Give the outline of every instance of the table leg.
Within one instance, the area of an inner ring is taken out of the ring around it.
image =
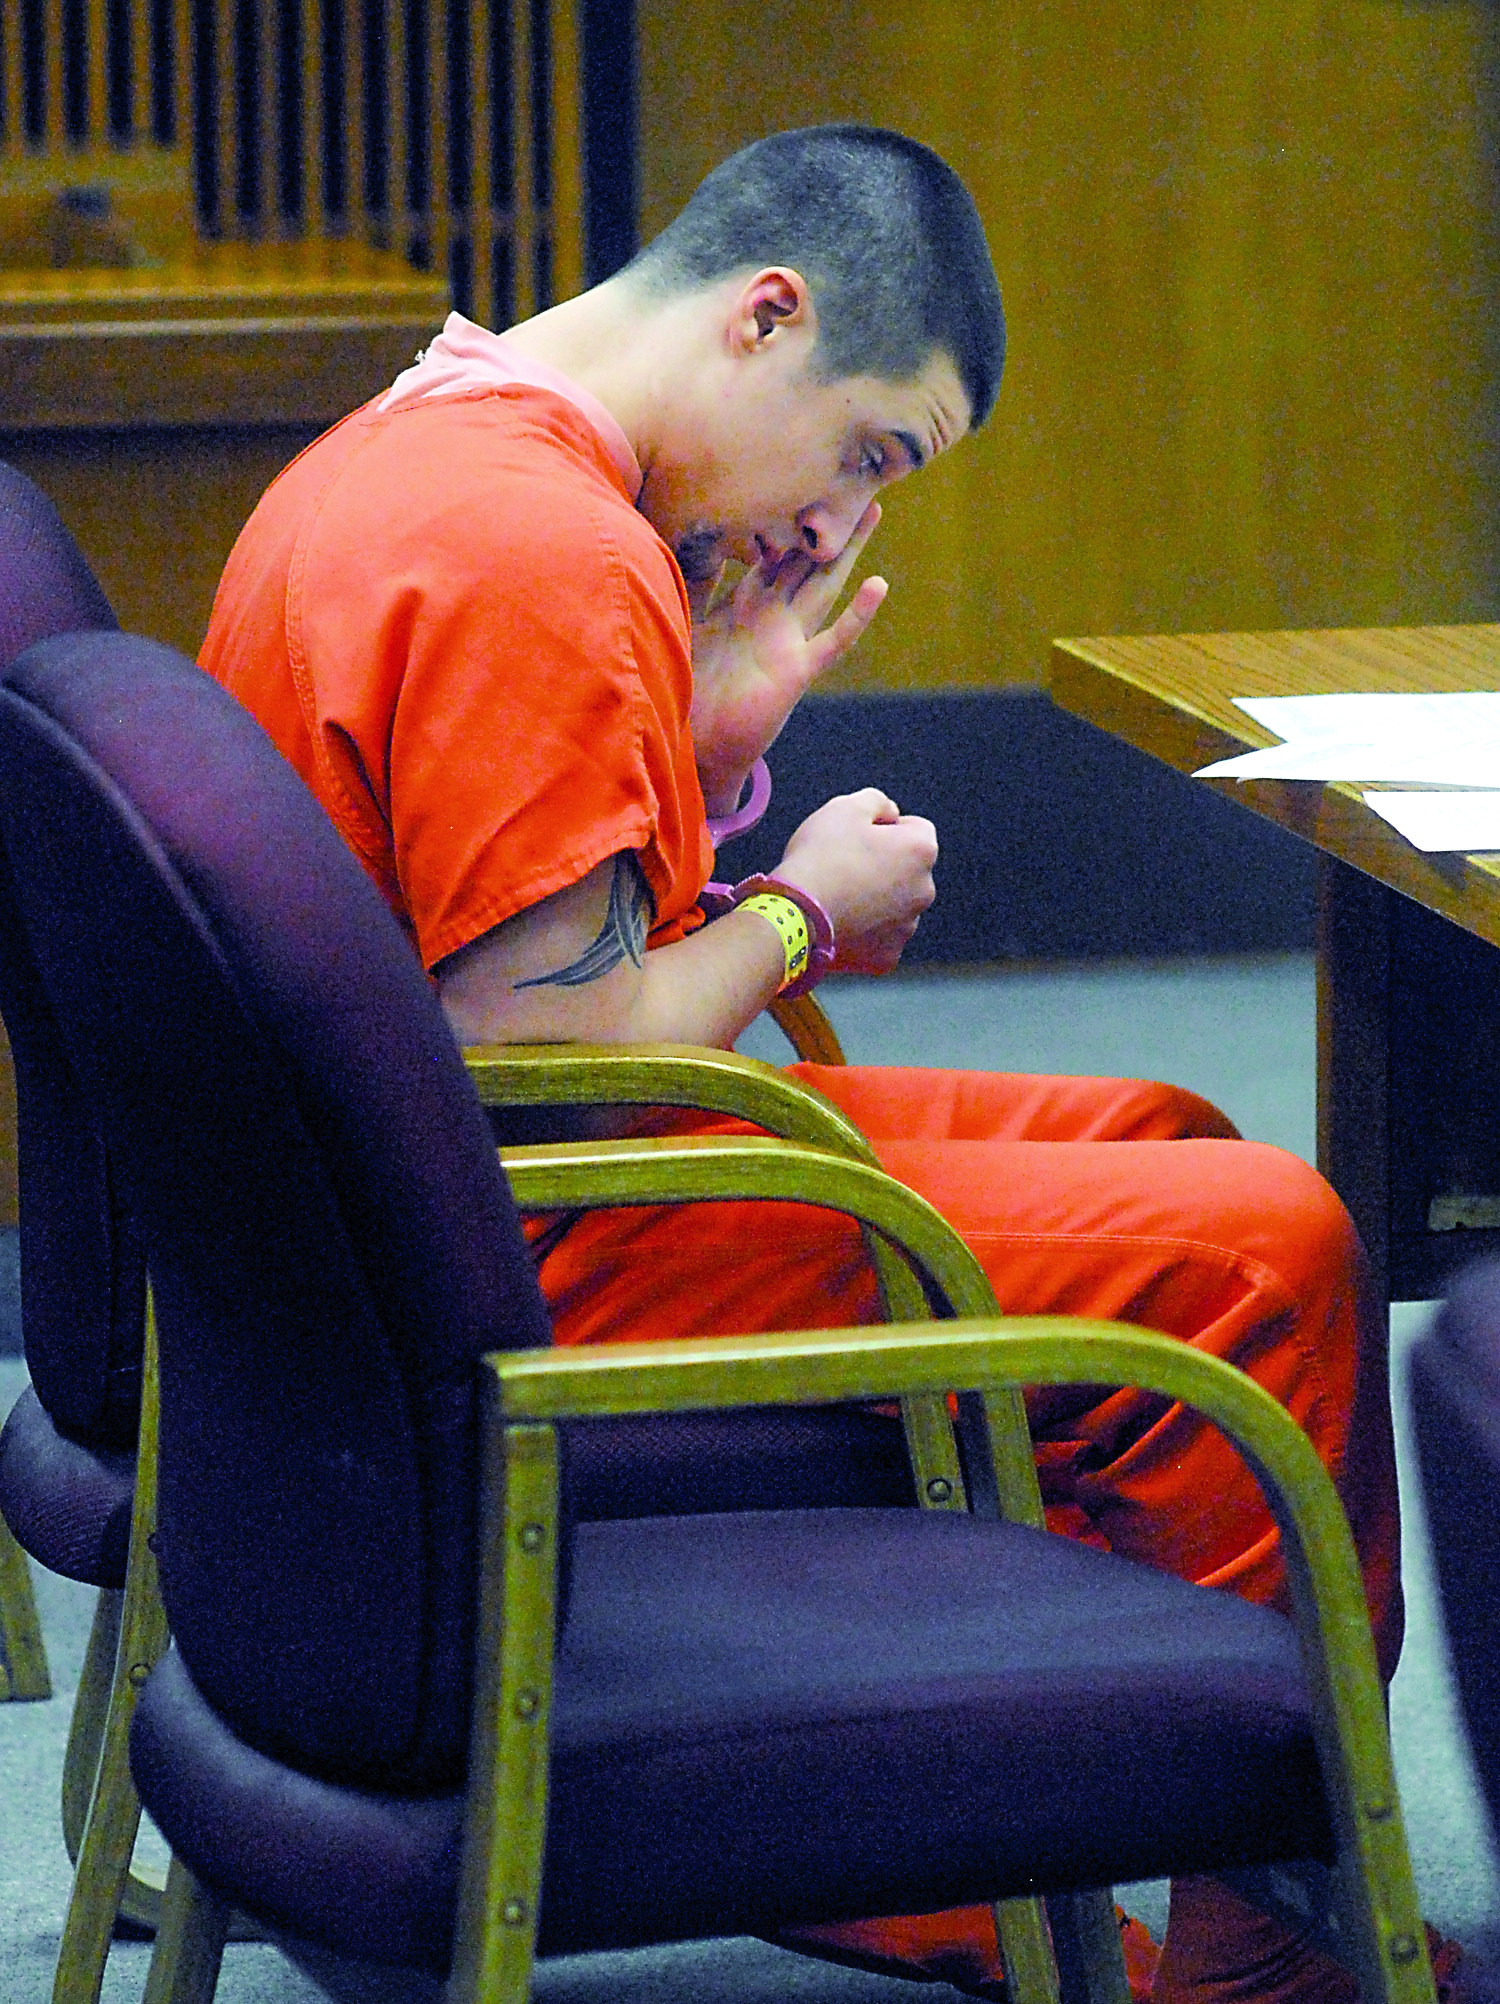
[[[1377,1299],[1389,1300],[1390,1161],[1389,1156],[1389,901],[1392,894],[1379,884],[1327,854],[1320,856],[1317,971],[1318,1051],[1317,1105],[1318,1165],[1349,1209],[1369,1257]]]
[[[1346,1204],[1366,1245],[1376,1286],[1386,1300],[1429,1299],[1444,1292],[1454,1273],[1481,1255],[1500,1253],[1500,950],[1331,857],[1321,859],[1318,991],[1318,1164]]]

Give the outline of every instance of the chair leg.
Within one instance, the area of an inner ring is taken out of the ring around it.
[[[129,1709],[113,1704],[101,1754],[97,1780],[81,1845],[65,1919],[53,1994],[54,2004],[97,2004],[115,1921],[118,1914],[141,1812],[128,1766]]]
[[[1024,1897],[994,1902],[993,1910],[1010,2004],[1059,2004],[1058,1975],[1042,1900]]]
[[[1046,1907],[1057,1968],[1061,2004],[1130,2004],[1130,1992],[1112,1894],[1109,1889],[1092,1889],[1047,1897]]]
[[[62,1819],[64,1840],[69,1858],[76,1866],[96,1785],[116,1674],[124,1596],[120,1590],[100,1589],[71,1723],[62,1781]],[[154,1933],[159,1917],[165,1875],[131,1869],[124,1881],[118,1908],[119,1916]]]
[[[115,1673],[124,1595],[120,1589],[99,1589],[86,1653],[73,1708],[62,1778],[62,1824],[69,1861],[76,1863],[96,1779]]]
[[[129,1769],[128,1740],[137,1695],[170,1639],[145,1522],[138,1522],[132,1536],[130,1567],[121,1612],[119,1645],[90,1804],[80,1844],[54,1984],[54,2004],[97,2004],[116,1917],[123,1911],[149,1925],[155,1923],[157,1892],[146,1881],[132,1878],[129,1865],[142,1810]],[[143,1510],[138,1480],[137,1511]]]
[[[120,1620],[125,1597],[118,1587],[100,1587],[72,1716],[62,1770],[62,1840],[75,1867],[98,1777],[98,1761],[108,1720],[120,1641]],[[120,1894],[120,1917],[153,1934],[162,1911],[163,1872],[140,1872],[131,1868]]]
[[[226,1903],[200,1881],[174,1855],[168,1875],[160,1927],[142,2004],[212,2004],[229,1927],[230,1911]]]
[[[50,1698],[52,1689],[27,1559],[5,1522],[0,1518],[0,1700],[38,1700]]]

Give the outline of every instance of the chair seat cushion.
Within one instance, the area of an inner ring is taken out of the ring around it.
[[[572,1609],[557,1661],[540,1950],[544,1955],[720,1934],[769,1933],[800,1921],[938,1910],[968,1901],[1283,1858],[1329,1857],[1331,1845],[1294,1632],[1281,1616],[1041,1532],[949,1514],[896,1509],[710,1515],[582,1525],[575,1531]],[[174,1653],[154,1673],[137,1711],[131,1754],[142,1798],[180,1856],[237,1904],[301,1937],[370,1957],[444,1969],[452,1933],[462,1798],[386,1798],[299,1774],[246,1747],[209,1711]]]
[[[60,1432],[30,1386],[17,1401],[0,1433],[0,1511],[22,1548],[47,1569],[90,1586],[116,1588],[125,1585],[135,1478],[135,1455],[83,1446]]]

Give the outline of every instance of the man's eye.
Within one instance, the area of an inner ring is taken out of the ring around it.
[[[876,446],[865,447],[861,456],[860,469],[862,474],[872,478],[879,478],[884,474],[886,463],[886,454],[883,448]]]

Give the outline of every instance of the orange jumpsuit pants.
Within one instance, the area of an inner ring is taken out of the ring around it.
[[[976,1253],[1005,1312],[1075,1314],[1151,1327],[1234,1363],[1271,1391],[1302,1425],[1334,1478],[1354,1530],[1384,1675],[1392,1674],[1401,1641],[1399,1534],[1383,1308],[1371,1299],[1360,1246],[1345,1209],[1316,1172],[1285,1152],[1242,1140],[1216,1108],[1180,1088],[1124,1080],[799,1065],[793,1071],[842,1107],[870,1138],[888,1171],[936,1205]],[[676,1211],[617,1211],[583,1218],[542,1261],[541,1276],[562,1344],[865,1323],[880,1319],[876,1287],[857,1226],[809,1207],[723,1204]],[[1285,1589],[1277,1532],[1253,1478],[1221,1436],[1193,1413],[1136,1392],[1044,1387],[1027,1396],[1048,1519],[1055,1527],[1199,1583],[1228,1586],[1254,1601],[1282,1603]],[[1355,1992],[1331,1962],[1206,1879],[1174,1885],[1168,1935],[1152,1996],[1161,2004],[1224,2004],[1240,1999],[1327,2004]],[[807,1931],[807,1944],[940,1976],[972,1989],[991,1989],[1000,1973],[988,1908]],[[735,1123],[692,1117],[696,1131],[733,1129]]]

